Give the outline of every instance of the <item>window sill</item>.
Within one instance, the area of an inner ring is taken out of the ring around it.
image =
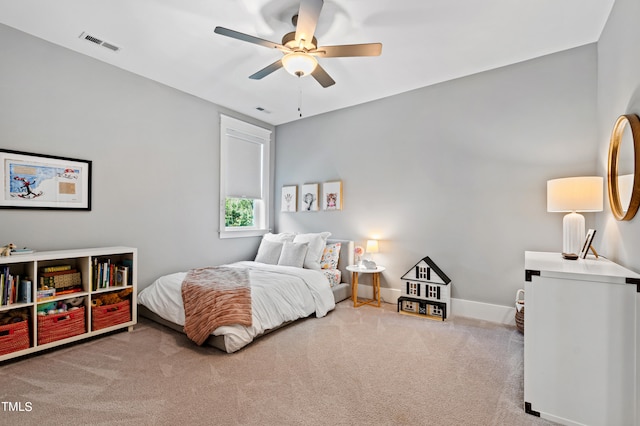
[[[227,229],[219,231],[219,239],[233,238],[254,237],[260,237],[269,232],[268,230],[264,229],[249,229],[251,230],[243,229],[234,229],[232,230]]]

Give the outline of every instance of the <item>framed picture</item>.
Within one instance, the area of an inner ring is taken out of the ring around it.
[[[282,190],[281,211],[284,212],[293,212],[297,211],[297,186],[283,186]]]
[[[301,211],[319,211],[319,202],[318,198],[319,190],[319,184],[315,183],[310,184],[306,184],[302,185],[301,197],[302,197]]]
[[[596,232],[597,231],[593,229],[589,229],[588,231],[580,253],[580,258],[585,259],[591,247]],[[595,249],[594,252],[595,254]],[[597,258],[597,253],[596,256]]]
[[[335,182],[327,182],[323,184],[323,196],[322,201],[324,210],[342,210],[343,205],[342,194],[342,181],[337,181]]]
[[[91,161],[0,149],[0,154],[3,192],[0,201],[0,208],[68,209],[73,210],[91,210]]]

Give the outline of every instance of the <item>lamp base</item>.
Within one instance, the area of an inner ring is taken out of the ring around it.
[[[577,260],[579,257],[579,255],[574,253],[562,253],[562,257],[565,259],[572,260]]]
[[[580,253],[585,235],[585,217],[575,211],[564,216],[563,221],[563,253],[572,254],[576,254]]]

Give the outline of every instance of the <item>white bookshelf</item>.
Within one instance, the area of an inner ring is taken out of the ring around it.
[[[94,248],[36,252],[29,254],[24,254],[0,257],[0,274],[8,265],[10,274],[29,278],[32,282],[30,303],[15,303],[0,306],[0,315],[15,309],[27,308],[29,313],[30,347],[6,354],[0,355],[0,361],[6,360],[44,350],[124,328],[132,330],[137,321],[137,249],[129,247],[106,247]],[[84,333],[45,344],[38,344],[38,320],[43,318],[38,315],[38,305],[46,303],[68,300],[73,298],[82,298],[82,305],[85,309],[85,326]],[[132,291],[130,298],[130,320],[113,326],[96,330],[92,330],[92,296],[105,293],[121,291],[130,287]],[[37,300],[38,285],[44,267],[70,265],[81,274],[82,291],[60,295],[46,300]],[[94,262],[110,261],[116,264],[126,261],[130,266],[130,282],[125,285],[111,286],[100,288],[94,288]]]

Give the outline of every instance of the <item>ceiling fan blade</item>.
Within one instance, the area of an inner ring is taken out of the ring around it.
[[[266,76],[281,68],[282,68],[283,65],[281,60],[277,60],[277,61],[271,64],[259,71],[248,77],[251,79],[257,80],[261,79]]]
[[[331,86],[335,84],[335,82],[323,68],[318,64],[314,70],[311,74],[324,88]]]
[[[309,52],[309,54],[324,57],[345,57],[368,56],[380,56],[382,49],[382,43],[369,43],[367,44],[341,45],[333,46],[321,46],[314,50]]]
[[[214,31],[215,33],[226,36],[236,39],[260,45],[265,47],[272,48],[289,51],[289,49],[282,45],[266,40],[239,32],[222,27],[217,26]]]
[[[312,42],[319,17],[324,1],[322,0],[302,0],[299,9],[296,27],[295,39],[299,44],[302,40],[306,41],[302,47],[308,48],[312,48],[312,45],[307,44]]]

